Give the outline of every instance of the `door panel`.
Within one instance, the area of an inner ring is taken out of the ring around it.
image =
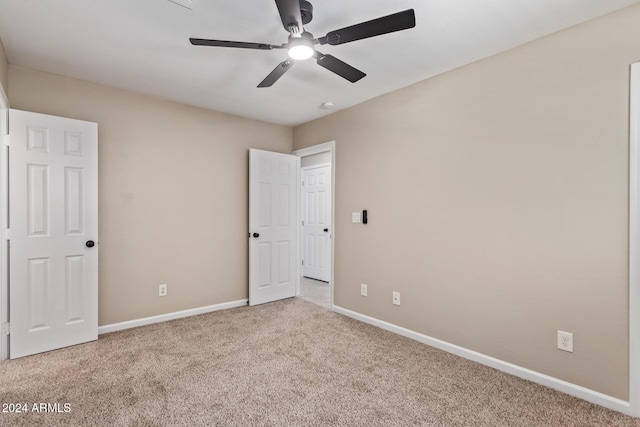
[[[255,305],[295,296],[295,269],[297,232],[296,228],[297,202],[297,172],[299,165],[299,158],[291,155],[252,149],[250,151],[249,208],[249,305]]]
[[[67,256],[65,259],[65,275],[66,279],[65,288],[67,302],[66,306],[67,310],[66,315],[66,324],[78,322],[82,322],[85,317],[83,304],[84,296],[85,260],[83,256]]]
[[[44,236],[48,236],[50,220],[49,213],[49,167],[44,165],[27,164],[27,214],[29,219],[28,232],[28,237]]]
[[[11,129],[9,202],[11,223],[10,254],[10,358],[16,358],[97,339],[98,248],[84,245],[89,240],[98,241],[97,196],[97,124],[15,110],[10,110]]]
[[[65,235],[80,235],[84,233],[84,224],[83,215],[84,217],[83,183],[84,177],[83,170],[79,168],[71,168],[67,167],[65,170]]]
[[[330,180],[331,174],[331,166],[322,166],[318,167],[311,167],[303,169],[303,195],[304,199],[303,212],[304,223],[303,230],[303,240],[304,244],[303,255],[304,260],[303,271],[303,276],[322,281],[329,282],[331,273],[330,261],[331,257],[331,248],[330,241],[332,229],[330,222],[331,214],[331,184]]]
[[[27,260],[28,270],[27,292],[28,298],[26,311],[29,315],[28,331],[31,332],[50,328],[50,313],[46,306],[50,298],[51,286],[51,282],[50,278],[51,274],[50,258],[33,258]]]

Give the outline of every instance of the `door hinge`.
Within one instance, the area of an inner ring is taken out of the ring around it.
[[[2,325],[2,335],[10,335],[10,323],[5,323],[3,324]]]
[[[306,225],[305,224],[305,222],[303,219],[302,221],[302,226]]]
[[[303,188],[305,186],[305,182],[303,179],[302,184]]]
[[[304,260],[302,260],[302,264],[304,267]]]

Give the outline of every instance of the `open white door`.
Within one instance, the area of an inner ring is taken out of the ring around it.
[[[15,110],[10,110],[10,182],[9,186],[10,222],[10,359],[91,341],[97,339],[98,289],[98,186],[97,124],[75,120]]]
[[[304,248],[303,265],[303,276],[314,279],[329,282],[331,277],[331,216],[331,169],[329,165],[303,168],[302,192],[303,196],[303,244]]]
[[[249,305],[256,305],[295,296],[296,290],[297,228],[297,173],[300,161],[298,157],[291,155],[251,149],[249,167]]]

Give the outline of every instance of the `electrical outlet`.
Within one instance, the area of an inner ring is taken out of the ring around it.
[[[366,297],[368,293],[368,289],[366,284],[361,284],[361,288],[360,290],[361,296],[365,296]]]
[[[558,330],[557,333],[557,349],[569,352],[573,352],[573,334],[571,333]]]
[[[400,293],[398,292],[393,292],[392,297],[392,303],[395,305],[400,305]]]
[[[158,293],[160,297],[166,296],[167,294],[167,284],[160,284],[159,287],[159,291]]]

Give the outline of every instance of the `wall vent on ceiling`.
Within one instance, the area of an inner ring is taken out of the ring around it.
[[[168,0],[173,3],[184,7],[191,10],[193,9],[193,0]]]

